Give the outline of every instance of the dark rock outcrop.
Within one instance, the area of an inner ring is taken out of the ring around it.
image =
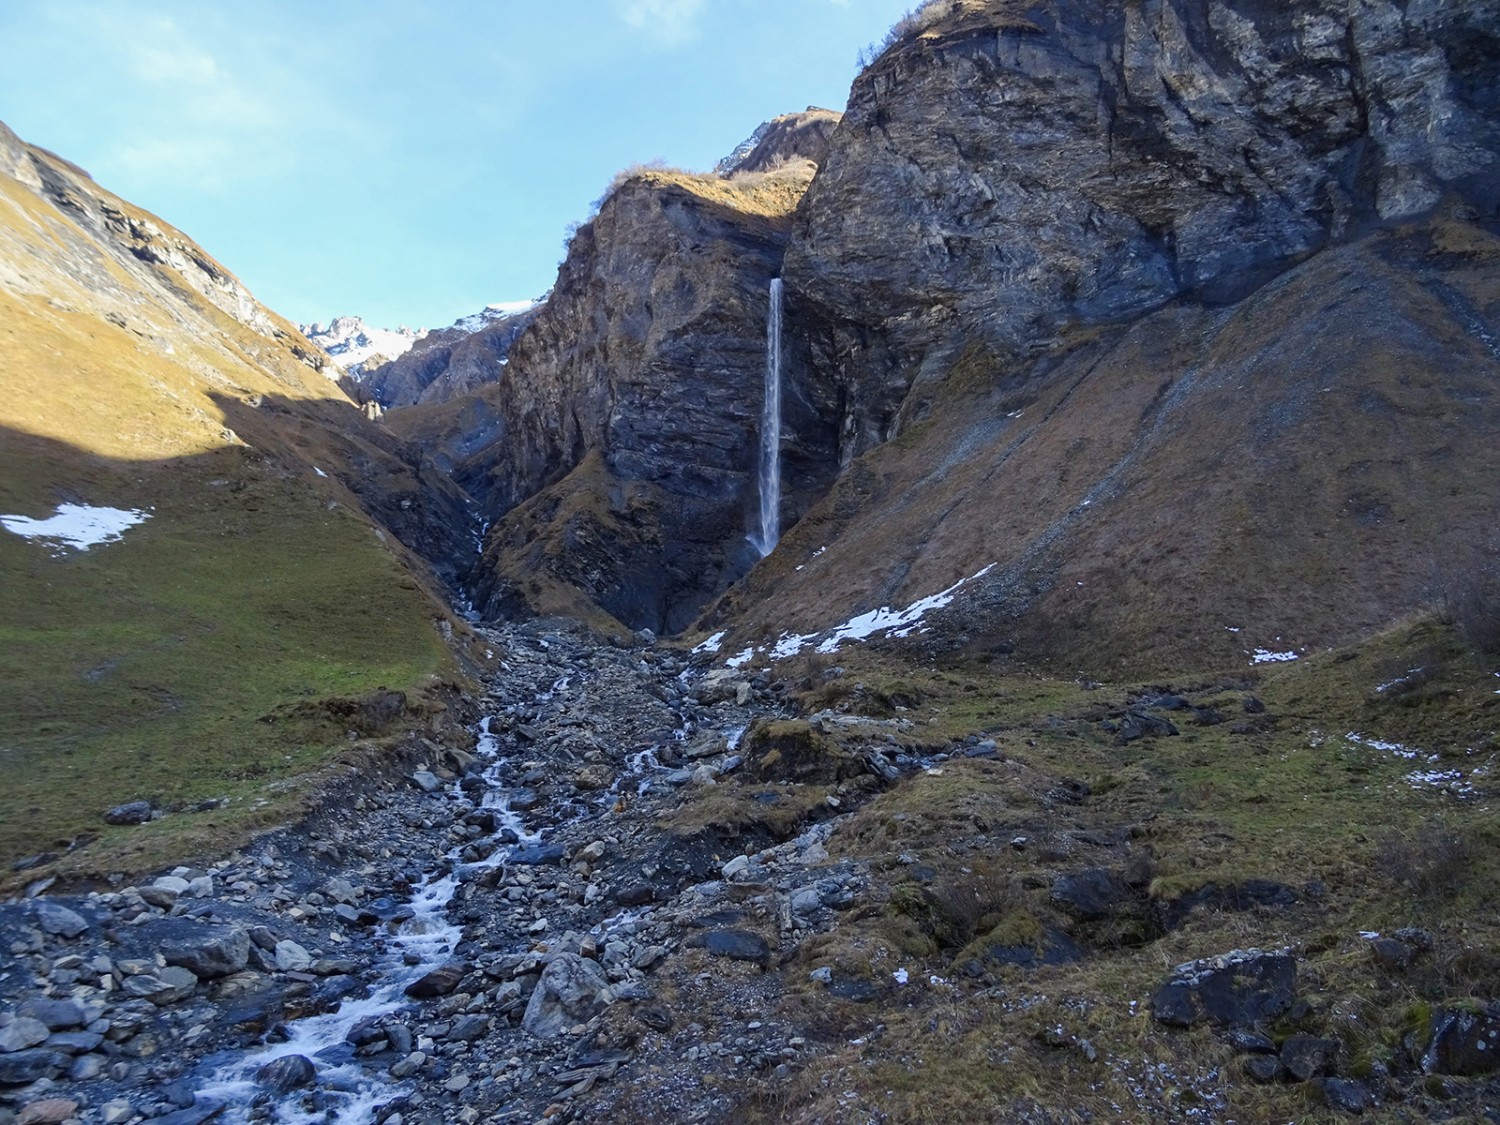
[[[1082,0],[1035,5],[993,0],[989,3],[933,6],[934,19],[886,52],[860,76],[824,166],[800,211],[784,271],[804,328],[820,337],[814,359],[842,392],[844,461],[890,434],[905,393],[943,355],[976,338],[1003,354],[1016,356],[1085,325],[1123,321],[1184,295],[1216,305],[1236,300],[1315,251],[1355,237],[1372,224],[1426,216],[1451,192],[1491,215],[1499,201],[1497,91],[1492,72],[1497,21],[1493,5],[1317,2],[1292,6],[1231,4],[1216,0],[1156,0],[1128,5]]]

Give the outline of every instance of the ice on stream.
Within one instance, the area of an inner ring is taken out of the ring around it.
[[[23,538],[40,540],[53,546],[54,554],[62,555],[70,549],[83,551],[97,545],[119,541],[124,531],[150,518],[150,511],[67,503],[60,505],[54,515],[43,520],[19,515],[0,515],[0,526]]]

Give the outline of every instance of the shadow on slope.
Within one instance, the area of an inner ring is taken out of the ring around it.
[[[452,626],[409,569],[398,544],[359,510],[359,500],[334,477],[241,443],[190,456],[131,461],[99,455],[62,442],[0,427],[0,512],[46,518],[59,502],[149,510],[149,518],[116,541],[78,552],[0,530],[0,678],[7,684],[0,720],[0,886],[9,881],[11,862],[39,852],[63,855],[43,870],[77,879],[138,870],[197,851],[224,848],[249,830],[283,819],[350,734],[375,734],[388,722],[422,722],[436,704],[421,697],[456,670],[443,640]],[[114,804],[147,799],[172,815],[137,828],[107,827],[101,815]],[[379,698],[388,713],[351,723],[335,716],[360,707],[296,707],[302,704]],[[295,445],[316,435],[292,427],[283,440]]]

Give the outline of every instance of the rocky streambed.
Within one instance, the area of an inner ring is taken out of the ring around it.
[[[793,1067],[806,1043],[793,1032],[754,1018],[778,936],[857,900],[865,879],[852,865],[826,864],[832,804],[797,837],[740,855],[737,841],[712,829],[663,831],[659,822],[692,790],[740,768],[739,741],[749,721],[784,710],[762,681],[703,675],[705,664],[661,649],[601,647],[563,630],[527,625],[490,634],[501,667],[480,700],[472,749],[431,750],[398,776],[356,784],[321,815],[204,868],[181,868],[115,891],[15,901],[0,908],[0,937],[8,954],[0,981],[0,1122],[211,1121],[523,1121],[574,1118],[611,1086],[649,1075],[653,1099],[679,1120],[722,1113],[700,1086],[704,1074]],[[687,950],[713,968],[679,980],[669,967]],[[688,998],[715,985],[711,1009]],[[669,1001],[655,984],[672,977]]]

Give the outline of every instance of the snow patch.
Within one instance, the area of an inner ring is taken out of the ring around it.
[[[703,653],[714,654],[719,652],[723,640],[726,635],[726,631],[720,631],[709,637],[691,650],[694,655]]]
[[[24,538],[40,540],[54,544],[54,554],[62,554],[69,549],[86,550],[95,545],[119,541],[124,531],[149,519],[150,511],[93,506],[82,504],[61,504],[52,517],[41,520],[19,515],[0,515],[0,524],[7,530]]]
[[[895,637],[907,637],[918,631],[924,616],[930,611],[948,606],[962,587],[988,574],[997,564],[991,563],[972,575],[962,579],[943,591],[918,600],[899,610],[883,607],[854,617],[830,630],[807,634],[784,632],[770,648],[751,646],[725,662],[728,667],[737,668],[748,662],[757,654],[768,654],[772,659],[781,660],[794,656],[806,647],[816,645],[816,652],[823,654],[837,653],[844,644],[853,641],[862,641],[885,631]]]
[[[419,340],[427,335],[427,329],[413,329],[403,326],[396,329],[388,329],[367,325],[359,316],[339,316],[326,325],[319,323],[298,326],[305,336],[354,376],[360,375],[365,365],[376,359],[390,360],[406,353]]]
[[[1279,652],[1256,648],[1251,655],[1251,663],[1256,665],[1265,663],[1284,662],[1296,661],[1299,654],[1292,650]]]

